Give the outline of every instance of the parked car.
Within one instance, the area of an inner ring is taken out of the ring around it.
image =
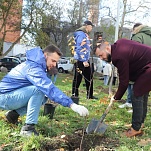
[[[8,72],[9,71],[16,66],[21,63],[20,59],[19,59],[15,57],[11,57],[5,56],[4,58],[0,59],[0,67],[2,67],[2,66],[7,68]]]
[[[23,62],[27,60],[26,55],[27,54],[19,54],[13,57],[19,58],[21,62]]]
[[[21,62],[24,62],[28,59],[25,57],[21,57],[19,58]]]
[[[69,59],[65,59],[61,58],[58,62],[58,72],[61,73],[65,73],[63,72],[67,73],[68,73],[68,72],[73,70],[73,64],[71,64]]]

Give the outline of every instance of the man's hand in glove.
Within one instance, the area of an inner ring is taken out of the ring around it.
[[[86,116],[90,114],[89,113],[88,109],[83,106],[75,104],[74,102],[73,104],[71,104],[70,108],[75,112],[79,113],[81,117],[82,116]]]

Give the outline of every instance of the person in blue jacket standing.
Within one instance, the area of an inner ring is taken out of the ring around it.
[[[84,22],[83,26],[78,29],[74,32],[75,46],[74,54],[74,58],[77,62],[74,65],[74,69],[75,69],[73,82],[72,87],[72,96],[75,97],[79,97],[79,87],[82,80],[82,76],[83,76],[85,81],[87,93],[87,98],[90,99],[97,99],[97,98],[93,96],[93,64],[90,64],[90,52],[91,50],[90,45],[91,47],[89,36],[88,34],[92,31],[92,27],[94,26],[91,21],[88,21],[88,20]]]
[[[62,106],[71,108],[74,111],[80,114],[80,116],[87,116],[89,113],[87,109],[83,106],[75,104],[75,103],[53,84],[53,83],[47,76],[47,71],[54,67],[60,58],[62,54],[59,48],[54,45],[49,45],[43,50],[39,47],[27,51],[26,54],[27,60],[14,68],[1,80],[0,85],[0,109],[9,110],[6,114],[6,118],[9,122],[14,124],[18,122],[18,117],[26,114],[25,124],[22,128],[20,134],[29,136],[32,134],[39,135],[35,128],[35,124],[37,124],[40,109],[41,105],[47,101],[47,97],[57,103],[62,105]]]

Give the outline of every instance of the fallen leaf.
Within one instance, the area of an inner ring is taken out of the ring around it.
[[[146,139],[141,139],[138,143],[138,145],[143,146],[150,144],[151,144],[151,139],[148,139],[144,140]]]

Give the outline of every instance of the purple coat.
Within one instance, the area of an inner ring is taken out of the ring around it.
[[[141,96],[150,91],[151,89],[151,47],[146,45],[144,45],[134,41],[125,39],[120,39],[112,45],[111,46],[111,51],[112,63],[117,67],[119,75],[119,84],[118,89],[115,95],[115,99],[120,100],[124,94],[127,89],[129,81],[129,80],[135,82],[134,85],[134,95],[137,96]]]

